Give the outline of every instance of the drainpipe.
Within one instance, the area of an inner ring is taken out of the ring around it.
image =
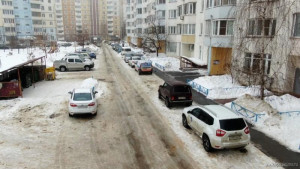
[[[213,26],[212,21],[213,17],[214,16],[210,15],[211,21],[210,36],[209,34],[210,38],[210,42],[209,51],[208,66],[208,75],[210,75],[211,69],[211,62],[212,48],[211,42],[212,36],[212,30],[213,32],[212,28]]]

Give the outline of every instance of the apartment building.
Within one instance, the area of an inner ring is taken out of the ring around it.
[[[167,54],[171,56],[181,56],[192,57],[194,56],[194,52],[196,36],[196,12],[197,0],[169,0],[167,3],[167,9],[166,11],[167,15],[166,28],[168,33],[167,48]]]
[[[122,11],[123,3],[123,1],[121,0],[107,0],[107,32],[110,40],[115,40],[120,39],[121,35],[121,27],[122,13],[119,11]]]
[[[3,3],[0,7],[0,45],[4,45],[5,43],[5,39],[4,32],[5,34],[4,30],[4,26],[3,13],[1,12],[2,10]]]
[[[5,1],[1,1],[1,11],[0,18],[2,18],[0,22],[0,25],[2,21],[2,35],[1,33],[2,39],[1,37],[3,45],[4,44],[8,43],[10,39],[16,35],[15,18],[14,12],[13,1],[11,0],[7,0]]]
[[[162,35],[166,33],[165,29],[166,19],[166,0],[136,0],[138,1],[131,0],[127,0],[124,9],[125,11],[124,18],[126,22],[126,27],[127,41],[135,46],[142,47],[143,43],[148,43],[145,41],[145,37],[149,34],[154,27],[159,28]],[[165,52],[165,40],[163,39],[159,40],[158,38],[158,43],[161,44],[161,48],[158,52]]]
[[[57,39],[56,34],[56,15],[55,4],[55,0],[41,0],[41,11],[42,27],[43,31],[42,35],[44,35],[48,41],[54,41]]]
[[[300,94],[300,21],[300,1],[294,0],[278,1],[280,0],[271,1],[251,0],[246,3],[240,0],[238,3],[237,15],[234,26],[234,43],[232,65],[234,75],[239,81],[245,84],[263,84],[265,87],[274,91],[283,92],[289,92],[297,94]]]

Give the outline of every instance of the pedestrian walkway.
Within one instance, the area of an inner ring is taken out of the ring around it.
[[[277,160],[279,164],[267,164],[265,165],[270,165],[270,167],[280,167],[280,166],[284,168],[300,168],[300,153],[295,152],[288,149],[287,148],[271,138],[267,136],[263,133],[253,128],[253,126],[249,124],[251,131],[251,140],[254,145],[267,155]],[[154,68],[154,73],[159,77],[164,80],[170,80],[175,79],[173,80],[181,81],[186,83],[187,79],[194,79],[200,77],[200,74],[195,73],[181,72],[165,72],[161,71],[158,69]],[[221,103],[224,104],[224,100],[219,100],[215,101],[208,99],[203,95],[193,90],[193,99],[196,103],[204,105],[217,104]],[[278,133],[278,137],[280,137],[280,133]],[[297,134],[299,133],[294,133]]]

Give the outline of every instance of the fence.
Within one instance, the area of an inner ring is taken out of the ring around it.
[[[286,115],[290,117],[293,115],[291,114],[296,114],[297,112],[298,117],[300,115],[300,111],[290,111],[286,112],[277,112],[281,115]]]
[[[253,122],[257,122],[261,117],[262,116],[266,115],[264,114],[259,114],[249,110],[244,107],[239,105],[234,102],[232,102],[231,105],[231,109],[235,111],[238,115],[241,115]]]
[[[187,83],[190,85],[191,85],[192,88],[196,90],[196,91],[201,93],[205,95],[206,96],[210,93],[208,92],[212,89],[208,89],[192,81],[191,79],[187,79]]]

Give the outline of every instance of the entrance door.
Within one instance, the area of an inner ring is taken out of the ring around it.
[[[300,68],[297,68],[295,72],[294,88],[294,93],[300,95]]]

